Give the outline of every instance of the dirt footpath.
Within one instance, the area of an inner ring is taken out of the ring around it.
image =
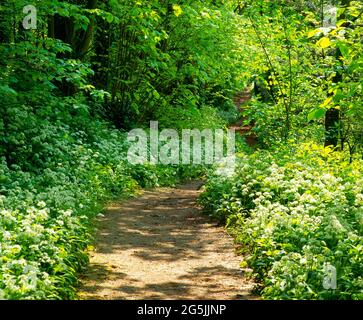
[[[83,299],[255,299],[251,293],[254,283],[246,278],[239,266],[241,258],[235,255],[233,241],[226,233],[224,229],[204,216],[196,203],[201,182],[192,182],[174,189],[164,188],[144,192],[139,198],[118,204],[111,205],[105,213],[105,217],[100,219],[95,251],[91,253],[91,261],[88,271],[83,275],[79,295]]]

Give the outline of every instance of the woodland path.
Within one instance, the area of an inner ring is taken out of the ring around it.
[[[202,182],[191,182],[175,188],[161,188],[144,192],[140,197],[124,202],[111,204],[106,211],[104,217],[100,218],[95,250],[91,254],[90,264],[87,272],[82,276],[79,292],[81,299],[223,299],[255,299],[251,292],[254,286],[253,282],[247,279],[239,265],[242,258],[236,255],[233,240],[224,229],[204,215],[196,202]]]

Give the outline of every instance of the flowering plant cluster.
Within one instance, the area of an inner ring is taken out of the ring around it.
[[[126,135],[110,128],[103,122],[83,122],[73,126],[65,125],[55,127],[50,122],[28,116],[29,129],[21,140],[15,133],[11,136],[15,147],[14,160],[10,161],[4,157],[0,157],[0,299],[76,299],[77,274],[87,265],[88,257],[87,252],[92,240],[94,217],[98,215],[106,201],[112,197],[123,198],[130,196],[142,187],[150,187],[162,185],[173,185],[181,178],[198,174],[197,170],[173,166],[140,165],[132,167],[126,160],[128,146]],[[79,117],[75,116],[69,121],[79,121]]]
[[[275,152],[259,151],[251,155],[241,155],[235,176],[231,179],[216,177],[211,178],[200,200],[212,215],[227,223],[246,258],[242,265],[251,267],[261,284],[261,293],[264,298],[273,299],[363,299],[363,174],[363,163],[360,159],[351,163],[344,161],[344,154],[312,144],[306,144],[295,149]],[[326,270],[327,265],[334,266],[336,287],[325,287],[324,283],[329,275]]]

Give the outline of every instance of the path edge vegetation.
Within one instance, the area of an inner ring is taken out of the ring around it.
[[[90,242],[92,221],[109,199],[115,196],[130,197],[138,188],[175,184],[178,178],[195,177],[204,172],[204,168],[144,165],[130,166],[125,159],[127,150],[126,133],[131,129],[148,127],[149,121],[157,119],[161,128],[182,128],[215,129],[237,122],[240,117],[232,96],[254,83],[254,97],[243,106],[244,125],[251,127],[256,141],[257,154],[249,150],[241,137],[238,149],[243,160],[235,177],[220,184],[210,172],[212,205],[226,211],[225,216],[245,213],[244,200],[249,198],[248,213],[258,204],[267,217],[264,204],[258,189],[265,188],[281,206],[291,209],[291,202],[302,200],[304,206],[321,194],[312,186],[304,186],[294,195],[285,195],[260,181],[274,170],[282,177],[297,179],[299,167],[308,175],[322,175],[318,180],[310,179],[310,183],[322,183],[327,207],[318,209],[324,223],[313,223],[309,215],[301,215],[322,234],[308,233],[306,239],[325,241],[309,249],[299,245],[291,249],[292,240],[285,243],[289,249],[286,259],[279,256],[281,242],[257,229],[258,215],[247,223],[267,243],[256,245],[258,254],[251,260],[265,285],[264,295],[271,298],[342,299],[361,299],[362,277],[357,275],[362,257],[362,178],[362,41],[362,1],[290,0],[268,1],[262,0],[230,1],[108,0],[33,1],[37,11],[37,29],[23,29],[24,7],[30,4],[25,0],[4,0],[0,7],[0,299],[74,299],[77,274],[87,262],[85,251]],[[329,293],[313,289],[321,283],[321,263],[326,260],[341,266],[346,275],[339,277],[340,289]],[[279,274],[287,264],[294,266],[314,254],[318,251],[317,271],[299,274],[301,286],[292,280],[281,278]],[[327,26],[328,4],[337,7],[337,22]],[[320,228],[329,222],[337,233],[327,240]],[[217,203],[213,197],[219,195],[219,188],[232,187],[222,194],[227,203]],[[282,215],[282,224],[289,222],[290,216],[275,212],[272,229]],[[246,182],[244,163],[257,160],[261,167],[250,166]],[[336,262],[341,251],[352,260]],[[336,192],[325,185],[324,178],[336,187]],[[290,156],[305,149],[302,158]],[[331,193],[336,195],[338,203],[332,205]],[[279,158],[291,157],[292,162],[280,162]],[[247,234],[240,241],[254,242]],[[250,182],[247,194],[240,194]]]

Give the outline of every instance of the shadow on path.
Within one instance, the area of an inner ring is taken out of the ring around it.
[[[174,189],[159,189],[145,192],[141,197],[119,204],[112,204],[101,221],[96,243],[96,251],[91,254],[91,262],[87,272],[83,275],[80,295],[82,299],[253,299],[251,292],[254,284],[245,278],[243,272],[239,267],[240,258],[235,255],[233,241],[223,229],[203,215],[196,202],[202,182],[193,182]]]

